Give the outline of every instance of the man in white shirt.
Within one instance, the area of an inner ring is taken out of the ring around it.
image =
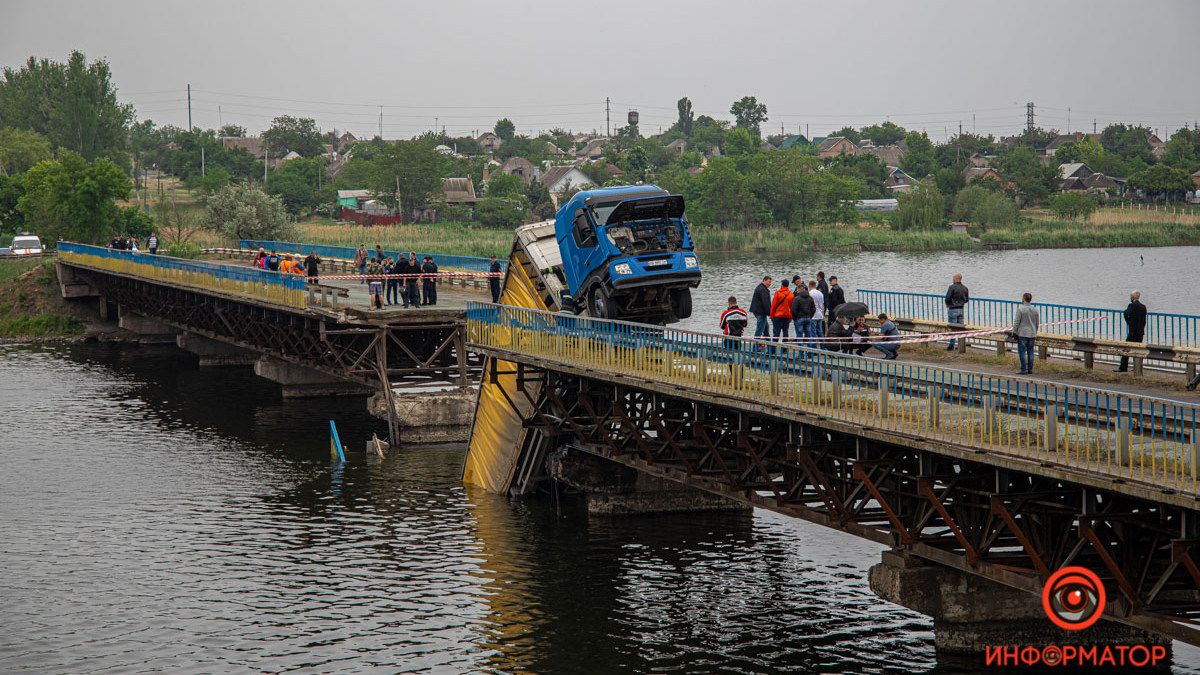
[[[824,317],[825,311],[824,296],[817,286],[817,281],[809,281],[809,294],[813,299],[815,306],[815,311],[810,324],[810,329],[813,333],[812,337],[820,337],[824,336]]]

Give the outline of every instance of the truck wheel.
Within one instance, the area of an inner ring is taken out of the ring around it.
[[[597,285],[592,288],[589,297],[589,303],[588,307],[590,316],[594,318],[604,319],[613,318],[610,314],[612,310],[610,306],[608,295],[602,285]]]
[[[676,317],[681,320],[689,318],[692,314],[692,298],[689,289],[685,289],[671,290],[670,299],[672,310]]]

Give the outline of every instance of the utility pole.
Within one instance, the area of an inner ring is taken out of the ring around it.
[[[1067,134],[1070,135],[1071,131],[1071,109],[1069,106],[1067,109]]]
[[[379,107],[380,112],[379,113],[379,136],[382,141],[383,135],[383,107],[381,104]]]
[[[810,143],[812,142],[812,138],[809,134],[809,126],[807,122],[805,125],[805,134],[806,140]]]
[[[220,103],[218,106],[219,126],[219,128],[224,126],[223,123],[223,117]]]
[[[1027,131],[1032,131],[1034,128],[1034,118],[1035,120],[1034,106],[1034,102],[1026,102],[1026,125]]]
[[[606,96],[606,136],[611,138],[610,104],[610,98]]]
[[[974,112],[972,115],[972,132],[974,136],[976,133],[976,115]]]
[[[1097,121],[1095,117],[1093,120],[1093,134],[1097,134]]]
[[[205,148],[201,145],[201,159],[202,179],[205,175]]]
[[[263,184],[265,190],[268,178],[267,171],[268,166],[269,162],[269,150],[264,149],[264,155],[263,157],[264,165]]]
[[[193,129],[192,118],[191,95],[190,82],[187,86],[187,93],[188,115],[188,130],[190,133]]]

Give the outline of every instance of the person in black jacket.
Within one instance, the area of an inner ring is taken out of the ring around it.
[[[430,275],[423,278],[423,305],[436,305],[437,297],[436,279],[438,271],[438,267],[431,256],[425,256],[422,271],[425,275]]]
[[[498,303],[501,293],[501,280],[500,275],[501,271],[501,266],[495,255],[492,255],[489,271],[492,275],[489,279],[489,287],[491,294],[493,303]]]
[[[829,288],[825,295],[825,306],[829,319],[829,323],[833,322],[835,309],[840,305],[846,302],[843,288],[839,285],[837,276],[829,276]]]
[[[952,330],[961,330],[961,326],[964,324],[965,306],[969,301],[969,290],[962,282],[962,274],[953,274],[952,283],[948,288],[945,297],[945,302],[947,309],[947,321],[953,326]],[[955,339],[950,339],[946,351],[954,350],[955,345]]]
[[[1144,340],[1144,334],[1147,317],[1147,307],[1140,302],[1140,292],[1135,290],[1130,294],[1130,302],[1124,311],[1123,316],[1127,326],[1126,342],[1134,342],[1139,343]],[[1127,372],[1130,358],[1122,355],[1119,366],[1114,372]]]
[[[825,273],[822,271],[817,271],[816,278],[817,289],[821,292],[822,296],[827,297],[829,292],[829,286],[826,280]]]
[[[825,338],[831,338],[826,344],[827,349],[835,352],[840,351],[848,353],[854,350],[853,336],[853,332],[847,324],[848,318],[844,315],[836,317],[830,324],[825,334]]]
[[[760,284],[753,291],[749,312],[755,317],[756,323],[754,337],[769,337],[769,318],[772,295],[770,289],[773,279],[769,276],[765,276]]]
[[[802,280],[797,278],[798,283],[796,285],[797,291],[793,297],[792,314],[796,337],[801,338],[799,346],[812,347],[819,346],[818,342],[802,340],[816,334],[811,331],[810,326],[815,310],[815,302]]]

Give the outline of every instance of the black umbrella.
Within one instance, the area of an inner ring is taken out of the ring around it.
[[[844,316],[849,319],[855,319],[867,315],[869,312],[868,306],[860,302],[849,302],[838,305],[834,312],[835,318]]]

